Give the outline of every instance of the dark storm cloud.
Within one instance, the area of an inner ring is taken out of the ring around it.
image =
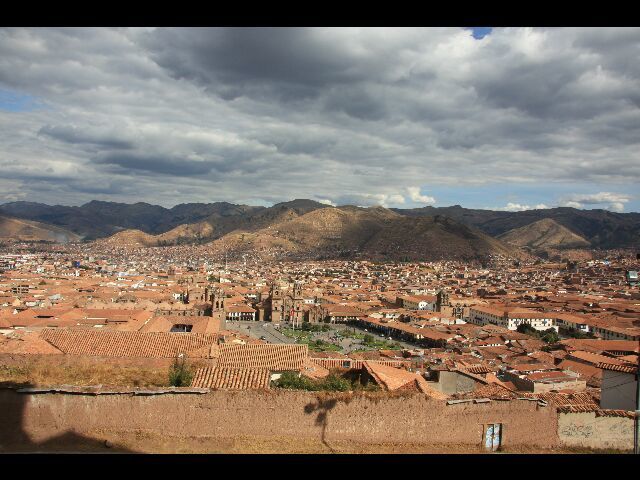
[[[363,79],[366,72],[359,69],[354,56],[346,54],[339,44],[331,42],[330,38],[315,35],[313,30],[297,28],[220,28],[216,29],[165,29],[154,31],[144,38],[143,44],[148,47],[154,60],[177,78],[193,79],[209,89],[222,92],[228,98],[234,98],[242,93],[249,93],[258,97],[275,93],[270,87],[277,87],[279,97],[297,99],[319,94],[322,87],[329,84],[351,82]]]
[[[212,171],[217,165],[211,162],[192,160],[176,157],[148,154],[124,152],[110,152],[112,153],[102,154],[93,159],[94,163],[120,167],[124,171],[133,170],[175,176],[184,176],[205,175]],[[114,172],[118,172],[117,168]]]
[[[107,135],[84,130],[80,128],[70,125],[58,125],[56,126],[46,125],[39,130],[39,134],[48,136],[64,142],[75,144],[91,144],[102,147],[112,149],[129,149],[133,148],[133,142],[128,140],[117,138],[117,136],[111,137]]]

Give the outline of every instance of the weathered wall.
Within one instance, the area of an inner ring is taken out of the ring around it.
[[[19,431],[25,432],[33,443],[43,442],[70,430],[83,437],[114,441],[124,435],[157,435],[179,439],[230,438],[236,437],[314,439],[324,442],[345,441],[364,443],[407,443],[431,445],[467,445],[480,447],[484,423],[503,423],[503,447],[554,447],[558,445],[556,412],[552,407],[541,407],[535,402],[521,400],[480,404],[469,403],[450,405],[429,399],[420,394],[397,397],[380,395],[366,396],[320,396],[310,392],[272,391],[216,391],[206,394],[168,394],[151,396],[55,394],[22,394],[9,390],[0,390],[0,445],[9,450]]]
[[[440,391],[447,394],[451,394],[465,392],[469,392],[474,391],[476,382],[472,379],[456,372],[440,371],[439,374],[439,378],[438,382],[433,382],[431,385]]]
[[[601,407],[607,409],[635,410],[636,406],[635,403],[637,384],[637,380],[633,374],[607,370],[602,370],[603,374],[601,388]]]
[[[634,419],[625,417],[597,416],[594,411],[584,413],[560,413],[558,419],[558,432],[560,441],[562,445],[573,447],[584,447],[598,449],[605,449],[632,450],[634,441]]]

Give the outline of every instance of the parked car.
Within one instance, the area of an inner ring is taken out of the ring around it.
[[[266,338],[264,335],[260,337],[260,340],[266,340]]]

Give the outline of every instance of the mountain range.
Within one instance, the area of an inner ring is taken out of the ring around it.
[[[518,255],[522,247],[536,252],[549,248],[640,248],[640,213],[617,213],[604,210],[582,210],[566,207],[515,212],[468,209],[459,206],[406,209],[366,208],[351,206],[332,207],[312,200],[298,199],[268,207],[230,204],[226,202],[180,204],[169,209],[145,203],[131,204],[97,201],[74,207],[26,202],[13,202],[0,205],[0,214],[6,218],[34,222],[41,228],[66,233],[68,240],[94,240],[113,245],[149,246],[191,243],[206,244],[214,251],[224,249],[239,253],[253,251],[279,251],[291,255],[305,255],[333,257],[358,255],[370,257],[422,259],[435,258],[474,258],[491,254]],[[11,237],[14,229],[4,234],[0,223],[0,237]]]

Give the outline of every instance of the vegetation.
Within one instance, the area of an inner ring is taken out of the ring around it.
[[[305,343],[310,343],[313,338],[313,334],[307,331],[299,330],[295,330],[291,328],[283,328],[279,331],[284,335],[291,338],[295,338],[298,342]]]
[[[312,341],[308,343],[309,347],[309,350],[318,352],[327,351],[341,351],[343,348],[338,345],[318,339]]]
[[[561,333],[571,338],[582,339],[592,339],[597,338],[590,332],[582,332],[576,329],[561,329]]]
[[[526,334],[537,338],[549,344],[556,343],[561,340],[558,334],[552,327],[544,331],[539,331],[527,324],[520,324],[516,330],[520,333]]]
[[[364,336],[362,345],[368,349],[402,349],[402,345],[396,342],[391,342],[383,339],[377,340],[373,335],[369,334],[365,334]]]
[[[327,332],[331,330],[330,326],[326,324],[314,324],[306,322],[303,322],[300,328],[302,331],[309,332]]]
[[[169,382],[170,386],[181,387],[185,387],[190,385],[193,377],[193,373],[189,365],[185,364],[185,356],[176,358],[174,362],[171,366],[169,372]]]
[[[367,334],[360,333],[355,330],[356,329],[350,329],[346,328],[337,332],[338,335],[345,338],[349,338],[363,340]]]
[[[313,391],[348,391],[356,389],[353,383],[337,374],[332,373],[324,379],[320,380],[314,380],[300,375],[294,372],[284,372],[279,379],[274,382],[274,387],[287,389]]]

